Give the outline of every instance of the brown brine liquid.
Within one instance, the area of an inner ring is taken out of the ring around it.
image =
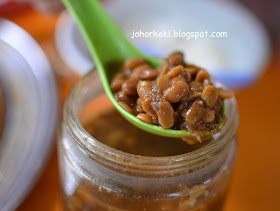
[[[121,116],[116,110],[112,108],[100,112],[86,121],[83,126],[89,133],[99,141],[111,147],[128,153],[145,156],[159,157],[168,156],[173,156],[182,154],[190,152],[202,147],[211,141],[211,139],[201,143],[190,145],[180,139],[169,138],[161,136],[154,135],[150,133],[144,131],[138,128],[130,123]]]

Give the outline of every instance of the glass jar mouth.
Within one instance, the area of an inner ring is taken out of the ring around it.
[[[235,98],[232,98],[225,101],[227,112],[227,117],[228,119],[226,124],[219,133],[213,135],[214,140],[202,147],[193,151],[184,154],[162,157],[155,157],[132,154],[118,150],[100,142],[88,133],[83,127],[78,117],[79,105],[76,104],[78,98],[85,94],[86,92],[90,92],[89,85],[94,81],[95,86],[102,86],[96,71],[91,71],[76,82],[71,91],[66,102],[64,113],[64,120],[66,123],[68,132],[69,132],[79,146],[94,159],[99,159],[107,162],[113,165],[117,165],[134,168],[139,167],[149,169],[158,168],[163,169],[167,167],[170,168],[177,168],[178,166],[187,165],[189,166],[197,163],[206,161],[212,158],[221,152],[228,144],[236,132],[238,125],[238,119],[237,106]],[[218,87],[224,87],[218,80],[213,80]],[[100,92],[102,92],[104,88],[100,88]]]

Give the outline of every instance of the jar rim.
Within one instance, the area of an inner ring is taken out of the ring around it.
[[[202,147],[193,151],[182,154],[170,156],[158,157],[146,156],[133,154],[115,149],[99,141],[88,133],[83,127],[79,120],[77,113],[75,112],[76,108],[75,103],[76,99],[83,87],[87,84],[89,79],[99,79],[97,72],[91,70],[90,72],[77,81],[75,85],[73,86],[67,99],[64,111],[64,121],[70,126],[67,127],[68,131],[78,144],[81,147],[90,155],[96,159],[97,158],[108,162],[115,165],[115,164],[129,167],[157,168],[174,167],[182,165],[190,165],[207,160],[221,152],[225,148],[237,131],[238,123],[238,118],[237,105],[235,97],[225,100],[227,111],[227,121],[219,133],[213,135],[214,140]],[[219,87],[225,87],[218,80],[214,79],[214,83]]]

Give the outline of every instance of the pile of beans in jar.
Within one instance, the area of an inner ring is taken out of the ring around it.
[[[193,135],[189,137],[182,138],[190,144],[194,144],[210,138],[212,134],[218,132],[220,124],[226,122],[226,117],[222,115],[224,100],[233,96],[232,92],[221,88],[217,88],[211,81],[209,73],[204,69],[192,64],[185,63],[183,53],[177,52],[168,56],[160,67],[156,69],[152,68],[143,58],[135,58],[126,60],[121,71],[115,75],[111,83],[111,89],[120,106],[128,112],[134,115],[139,119],[147,123],[157,125],[167,129],[171,129],[180,130],[184,129],[190,131]]]

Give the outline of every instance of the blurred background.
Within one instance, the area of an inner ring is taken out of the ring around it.
[[[173,38],[147,38],[131,39],[137,46],[148,54],[163,57],[174,50],[182,50],[185,54],[186,60],[204,67],[229,87],[235,90],[240,114],[239,139],[239,149],[230,192],[224,211],[279,211],[280,207],[278,200],[280,185],[280,157],[278,152],[280,147],[280,18],[280,0],[204,0],[190,1],[176,0],[172,1],[162,0],[107,0],[103,2],[107,11],[128,36],[132,37],[132,31],[173,30],[190,31],[228,32],[226,38],[205,38],[195,39]],[[62,210],[56,148],[56,132],[59,124],[63,103],[73,83],[84,74],[91,70],[94,66],[83,40],[74,22],[59,0],[20,0],[14,1],[0,0],[0,153],[0,210],[38,211],[36,210]]]

